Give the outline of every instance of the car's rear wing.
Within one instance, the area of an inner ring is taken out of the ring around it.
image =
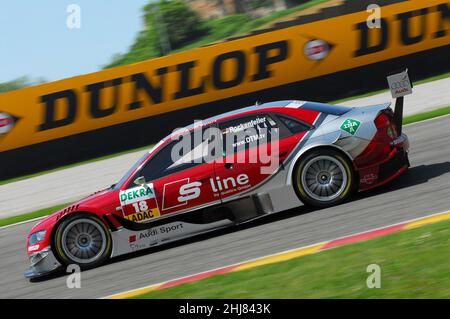
[[[404,101],[404,96],[412,93],[412,84],[410,81],[408,74],[408,70],[407,69],[399,73],[395,73],[388,76],[387,79],[391,93],[392,97],[396,99],[395,105],[394,116],[394,122],[397,128],[399,136],[402,132],[403,109]]]

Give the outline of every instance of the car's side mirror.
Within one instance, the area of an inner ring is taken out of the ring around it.
[[[139,177],[134,180],[134,184],[140,186],[145,186],[146,184],[145,177],[141,176]]]

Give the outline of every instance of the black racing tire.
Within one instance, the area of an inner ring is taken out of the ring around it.
[[[347,157],[340,152],[327,148],[321,148],[309,152],[300,158],[294,169],[293,178],[293,184],[295,192],[301,201],[306,205],[323,208],[340,204],[350,196],[353,191],[355,183],[355,173],[350,162]]]
[[[57,259],[64,265],[77,264],[82,270],[96,267],[102,264],[110,257],[112,250],[112,240],[110,232],[103,222],[97,216],[86,213],[77,213],[67,217],[58,225],[53,237],[53,250]]]

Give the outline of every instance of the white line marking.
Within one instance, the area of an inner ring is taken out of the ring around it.
[[[253,262],[255,261],[293,252],[299,250],[301,250],[335,241],[343,239],[343,238],[352,237],[388,228],[403,224],[406,224],[432,217],[449,213],[448,209],[447,211],[436,213],[392,224],[360,232],[347,235],[313,244],[296,248],[291,249],[251,259],[221,267],[177,278],[158,283],[150,284],[139,288],[133,289],[99,298],[97,299],[108,299],[117,296],[130,293],[151,287],[151,286],[162,285],[166,283],[176,281],[187,278],[196,276],[210,272],[212,272],[231,267]],[[327,250],[336,248],[341,246],[338,246],[327,249]]]

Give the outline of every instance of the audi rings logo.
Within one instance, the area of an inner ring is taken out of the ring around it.
[[[306,43],[304,47],[304,53],[307,58],[311,60],[323,60],[329,53],[330,49],[330,45],[326,42],[324,40],[316,39],[317,40],[312,40]]]
[[[0,113],[0,135],[6,134],[6,133],[10,132],[13,127],[14,123],[14,119],[8,114],[4,113]]]
[[[387,77],[388,82],[391,92],[392,97],[395,98],[403,96],[412,93],[412,86],[408,76],[407,71],[405,71],[400,73],[392,75]]]
[[[378,175],[371,173],[366,175],[362,178],[360,180],[361,183],[368,184],[372,184],[378,179]]]
[[[394,82],[391,84],[391,88],[393,89],[398,89],[409,88],[410,84],[408,79],[406,77],[401,80],[396,82]]]
[[[411,84],[410,84],[408,79],[406,77],[401,80],[396,82],[393,82],[391,85],[391,90],[395,90],[396,93],[404,93],[409,91],[410,89],[411,91]]]

